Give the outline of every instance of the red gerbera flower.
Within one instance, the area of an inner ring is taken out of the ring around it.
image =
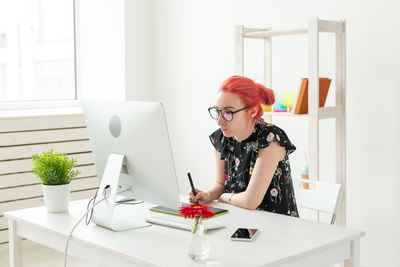
[[[193,204],[189,206],[180,207],[179,210],[179,214],[185,217],[193,218],[197,215],[207,218],[213,217],[215,214],[209,210],[209,207],[204,205],[198,204]]]

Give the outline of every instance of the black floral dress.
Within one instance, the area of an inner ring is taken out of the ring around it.
[[[261,203],[256,209],[298,217],[298,213],[296,204],[291,176],[291,171],[288,157],[296,148],[290,141],[284,131],[275,125],[263,121],[260,123],[256,123],[253,132],[247,139],[240,142],[233,137],[225,137],[220,129],[217,130],[209,137],[216,150],[221,153],[221,157],[225,162],[225,178],[224,193],[239,193],[245,191],[249,183],[258,155],[259,149],[267,147],[273,142],[277,142],[278,144],[286,149],[286,154],[283,160],[279,162],[268,189]]]

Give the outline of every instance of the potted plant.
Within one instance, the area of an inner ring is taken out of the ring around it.
[[[64,154],[51,150],[51,151],[40,154],[35,154],[32,156],[33,166],[33,172],[38,179],[42,181],[42,185],[45,204],[48,212],[63,212],[68,210],[70,195],[70,181],[81,172],[72,170],[76,165],[77,161],[72,158],[70,159]]]

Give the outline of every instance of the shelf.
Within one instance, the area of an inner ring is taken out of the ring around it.
[[[296,114],[289,112],[264,112],[264,115],[268,116],[272,116],[289,117],[308,117],[308,114]]]
[[[292,29],[294,30],[290,30],[272,31],[262,31],[245,33],[243,36],[245,38],[267,38],[275,36],[283,36],[292,35],[307,34],[309,30],[305,29]]]
[[[333,107],[327,107],[319,108],[318,113],[319,119],[325,119],[336,118],[342,116],[343,112],[343,107],[341,106],[335,106]],[[289,117],[308,118],[310,114],[296,114],[289,112],[264,112],[265,117],[266,116],[274,116]]]
[[[319,165],[321,156],[319,148],[320,124],[320,120],[327,119],[335,119],[335,151],[331,151],[336,155],[335,162],[336,169],[335,171],[336,183],[341,184],[346,188],[346,20],[333,21],[327,20],[321,20],[317,17],[313,17],[308,20],[308,27],[304,28],[274,29],[270,27],[258,28],[248,28],[242,25],[236,26],[235,37],[235,72],[239,75],[244,75],[244,39],[256,39],[261,40],[264,45],[263,50],[264,67],[263,72],[264,83],[267,87],[272,88],[272,57],[273,37],[282,37],[294,35],[304,35],[307,40],[307,54],[308,76],[310,83],[309,90],[312,94],[308,101],[314,105],[309,105],[309,114],[294,114],[290,112],[264,112],[264,118],[268,121],[274,122],[272,116],[276,119],[286,117],[290,119],[297,118],[305,118],[308,122],[308,150],[309,174],[311,180],[320,180],[320,170]],[[333,53],[335,54],[335,71],[334,75],[335,85],[335,106],[318,108],[318,94],[316,92],[319,88],[318,84],[319,72],[319,38],[322,33],[334,34],[335,44]],[[346,196],[344,195],[340,204],[337,224],[342,225],[346,225]]]
[[[295,29],[285,30],[277,30],[273,31],[269,30],[259,30],[251,28],[247,28],[250,30],[247,33],[245,27],[243,34],[243,38],[254,38],[254,39],[275,37],[280,36],[299,35],[304,34],[308,34],[309,30],[306,28]],[[342,33],[343,33],[343,23],[344,22],[340,21],[317,20],[318,25],[317,28],[318,32]]]

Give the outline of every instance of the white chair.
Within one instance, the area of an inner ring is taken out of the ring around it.
[[[293,179],[293,183],[296,201],[298,206],[314,210],[327,212],[332,214],[331,220],[331,224],[335,224],[336,215],[340,200],[341,188],[341,184],[322,182],[304,179]],[[303,188],[302,184],[308,184],[309,188],[307,189]]]

